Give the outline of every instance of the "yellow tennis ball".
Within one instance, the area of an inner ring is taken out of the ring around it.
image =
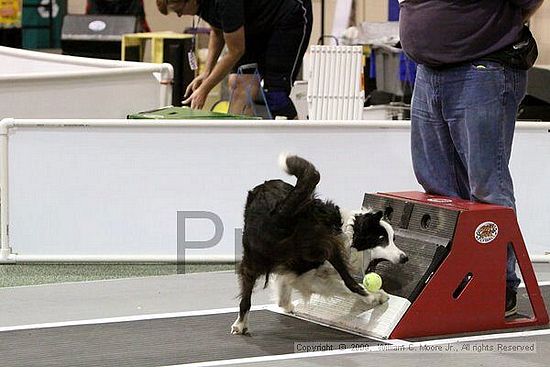
[[[382,278],[377,273],[371,272],[365,275],[363,279],[363,284],[366,290],[370,292],[376,292],[380,290],[382,285]]]

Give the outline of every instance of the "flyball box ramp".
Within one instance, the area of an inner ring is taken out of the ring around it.
[[[391,296],[387,303],[368,309],[354,297],[328,298],[313,296],[309,303],[296,305],[295,312],[298,317],[361,335],[382,338],[410,338],[524,327],[548,324],[548,315],[513,209],[417,192],[366,194],[362,206],[384,211],[395,230],[395,244],[409,255],[409,261],[405,264],[378,263],[376,271],[383,278],[383,289]],[[530,303],[533,315],[510,318],[505,318],[506,269],[508,245],[515,253]]]

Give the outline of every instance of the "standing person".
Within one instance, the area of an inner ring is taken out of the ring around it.
[[[459,0],[450,2],[446,0],[400,0],[400,38],[404,52],[419,64],[413,94],[411,120],[411,147],[415,176],[426,192],[506,206],[515,209],[515,201],[511,174],[508,167],[518,106],[526,93],[526,72],[536,57],[536,44],[524,24],[544,0]],[[515,271],[516,259],[510,246],[508,252],[505,316],[517,313],[516,292],[520,281]]]
[[[187,90],[188,97],[183,103],[190,103],[192,108],[202,108],[211,89],[230,73],[230,86],[233,95],[230,112],[242,114],[248,103],[247,87],[257,83],[254,75],[248,74],[236,76],[236,71],[239,66],[257,62],[269,110],[273,116],[284,116],[291,120],[297,117],[296,109],[289,97],[293,82],[297,75],[309,42],[312,26],[312,13],[311,0],[157,0],[157,7],[163,15],[174,11],[178,16],[187,15],[196,15],[208,22],[212,29],[210,35],[205,71],[192,81]],[[227,46],[227,53],[218,60],[224,46]]]

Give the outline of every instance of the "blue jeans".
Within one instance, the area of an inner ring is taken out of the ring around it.
[[[418,66],[412,101],[411,124],[411,145],[414,171],[418,181],[428,193],[459,197],[465,199],[501,205],[515,209],[515,201],[512,181],[509,166],[517,109],[526,92],[526,72],[509,68],[493,62],[479,61],[439,70],[420,65]],[[507,283],[515,291],[520,282],[515,270],[516,256],[508,246]]]

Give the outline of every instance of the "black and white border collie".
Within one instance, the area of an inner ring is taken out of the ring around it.
[[[350,274],[351,263],[349,257],[350,251],[369,251],[370,259],[374,262],[384,259],[396,263],[405,263],[408,257],[393,242],[394,233],[392,227],[382,219],[383,213],[366,210],[350,212],[339,209],[333,202],[317,199],[314,192],[321,176],[311,163],[300,157],[281,154],[279,161],[281,167],[289,174],[297,177],[296,186],[291,185],[281,180],[269,180],[249,191],[245,208],[243,238],[243,257],[238,272],[241,291],[239,316],[230,329],[232,334],[248,334],[248,317],[253,289],[258,278],[265,275],[265,286],[267,286],[270,274],[276,275],[278,303],[286,312],[293,312],[291,296],[293,288],[307,301],[314,292],[324,296],[352,294],[359,300],[371,306],[386,302],[389,296],[383,291],[368,293]]]

